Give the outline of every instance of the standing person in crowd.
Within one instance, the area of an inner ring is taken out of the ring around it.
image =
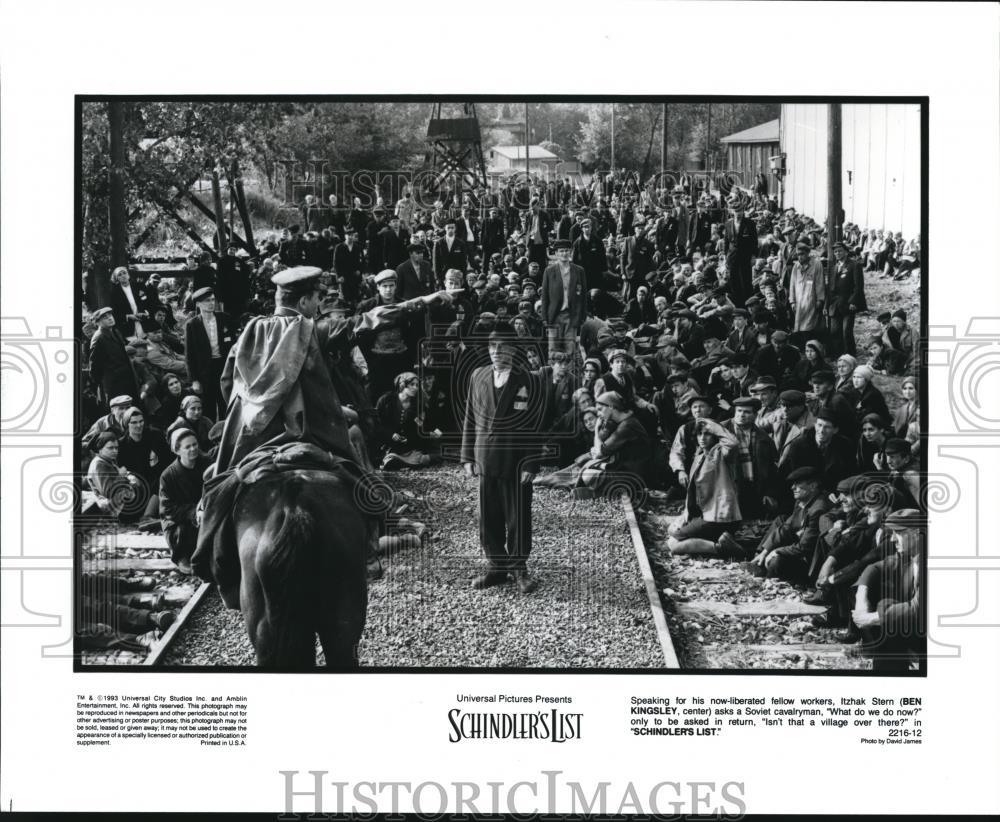
[[[361,290],[363,278],[363,248],[358,242],[358,231],[354,225],[346,225],[344,241],[335,247],[333,255],[333,261],[334,271],[340,284],[342,295],[352,306],[356,304],[362,296]]]
[[[216,311],[216,299],[213,289],[203,288],[193,293],[192,298],[199,312],[185,326],[185,357],[192,390],[203,398],[206,410],[212,419],[222,419],[226,412],[220,389],[220,379],[231,344],[224,314]]]
[[[144,337],[143,322],[149,318],[149,313],[144,309],[143,295],[131,284],[128,268],[124,266],[118,266],[113,271],[111,276],[112,284],[110,295],[110,305],[115,317],[115,325],[125,337],[135,337],[140,338]]]
[[[532,197],[525,227],[529,262],[537,263],[541,269],[547,264],[548,260],[547,252],[549,240],[549,235],[552,229],[552,221],[547,211],[543,210],[538,197]]]
[[[139,396],[138,383],[131,359],[126,348],[126,342],[115,326],[116,321],[111,307],[104,307],[93,313],[92,318],[98,324],[98,329],[91,337],[89,355],[90,376],[93,382],[101,388],[105,402],[116,396],[125,395],[133,397]]]
[[[532,481],[537,470],[541,444],[536,438],[549,415],[545,403],[546,393],[536,376],[528,372],[522,359],[512,330],[502,326],[491,333],[488,342],[490,364],[477,369],[470,380],[464,418],[461,458],[467,477],[479,479],[479,521],[480,541],[488,563],[487,571],[475,579],[473,587],[480,590],[505,583],[512,574],[522,594],[532,593],[538,584],[529,574],[527,564],[532,542]]]
[[[432,266],[438,287],[443,283],[445,273],[452,268],[464,272],[468,269],[470,256],[466,243],[457,237],[455,219],[448,218],[445,225],[445,236],[438,240],[434,245]]]
[[[645,227],[637,224],[634,228],[634,236],[626,238],[620,261],[620,267],[619,272],[623,281],[622,299],[627,302],[634,298],[639,287],[644,285],[646,276],[654,268],[653,257],[655,250],[652,244],[645,236]]]
[[[818,258],[813,256],[811,247],[805,243],[800,243],[797,247],[797,259],[792,268],[789,290],[789,307],[794,316],[793,333],[793,343],[801,344],[807,338],[821,332],[822,312],[825,296],[825,277],[822,265]]]
[[[867,305],[864,286],[864,276],[859,263],[848,256],[848,248],[844,242],[836,242],[833,249],[836,259],[827,307],[828,315],[830,319],[830,342],[834,353],[844,353],[855,356],[857,352],[854,332],[855,314],[867,310]]]
[[[542,317],[547,329],[549,354],[562,350],[573,355],[580,333],[580,329],[588,314],[587,300],[588,291],[585,273],[581,267],[569,261],[569,241],[558,241],[555,245],[557,261],[546,267],[542,278],[541,291],[541,309]]]
[[[726,250],[726,261],[733,303],[738,307],[744,307],[747,299],[753,294],[752,277],[752,262],[758,251],[758,239],[756,227],[753,221],[746,216],[744,203],[740,195],[734,194],[728,202],[730,215],[724,226],[724,238]]]

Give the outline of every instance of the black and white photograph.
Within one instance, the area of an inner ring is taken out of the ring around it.
[[[252,667],[268,670],[357,669],[924,671],[926,533],[921,402],[926,274],[922,258],[924,107],[920,100],[681,99],[204,99],[79,97],[79,338],[86,341],[79,382],[78,636],[81,666]]]
[[[350,4],[174,1],[168,4],[7,0],[0,3],[0,804],[3,814],[221,814],[242,819],[346,818],[729,818],[993,814],[1000,810],[1000,552],[995,535],[1000,482],[1000,289],[993,246],[1000,215],[1000,17],[996,3],[599,0]],[[820,763],[853,773],[829,790]]]

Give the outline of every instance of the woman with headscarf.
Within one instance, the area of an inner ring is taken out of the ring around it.
[[[210,463],[210,459],[201,455],[197,438],[190,429],[180,428],[172,433],[170,443],[171,451],[178,456],[161,474],[159,487],[160,511],[163,531],[171,551],[171,559],[182,573],[192,574],[190,560],[196,546],[200,523],[197,510],[202,494],[204,472]]]
[[[880,471],[878,457],[884,465],[884,449],[889,438],[886,428],[886,421],[877,414],[873,413],[864,416],[861,421],[861,433],[858,441],[857,456],[859,468],[862,473]]]
[[[152,416],[152,421],[160,430],[165,431],[177,418],[181,412],[181,402],[185,393],[185,386],[179,377],[174,374],[166,374],[160,381],[157,397],[158,405]]]
[[[105,431],[96,438],[93,448],[97,453],[89,465],[87,475],[89,484],[96,497],[96,504],[101,511],[122,522],[134,522],[150,515],[155,508],[155,494],[143,494],[142,481],[118,463],[119,443],[117,435],[110,431]]]
[[[166,436],[172,439],[174,432],[181,429],[188,429],[193,431],[197,438],[203,455],[214,455],[215,449],[211,441],[210,432],[214,423],[210,420],[203,416],[203,407],[202,400],[198,395],[190,394],[182,399],[180,405],[180,414],[166,431]]]
[[[857,358],[849,354],[843,354],[837,358],[835,366],[835,380],[834,391],[842,394],[850,400],[853,405],[856,401],[856,394],[851,377],[857,365]]]
[[[873,384],[874,371],[867,364],[856,367],[852,375],[852,382],[857,395],[855,406],[855,412],[858,419],[870,414],[878,414],[884,421],[891,418],[883,395]]]
[[[123,418],[126,435],[119,440],[118,464],[141,479],[150,490],[150,494],[155,494],[158,487],[160,474],[170,461],[170,453],[163,435],[147,426],[145,416],[141,409],[133,407],[126,411]]]
[[[902,380],[901,391],[904,401],[892,414],[892,427],[896,438],[907,439],[912,425],[918,420],[919,412],[919,402],[916,379],[912,376],[907,376]]]
[[[433,457],[427,453],[429,445],[442,433],[436,430],[425,435],[421,431],[421,421],[418,415],[418,400],[420,392],[420,379],[414,372],[404,371],[395,377],[393,390],[382,395],[376,405],[377,422],[376,437],[382,456],[381,465],[382,469],[425,466],[432,463]]]
[[[804,356],[792,369],[791,385],[786,387],[809,392],[811,384],[810,379],[815,372],[829,370],[825,357],[825,347],[818,341],[814,339],[806,342],[804,348]]]

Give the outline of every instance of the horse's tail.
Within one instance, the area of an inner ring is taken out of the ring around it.
[[[267,616],[278,648],[289,651],[307,639],[310,645],[315,641],[309,613],[311,598],[309,588],[314,576],[313,569],[315,562],[313,547],[316,536],[316,522],[312,513],[290,501],[284,501],[269,517],[270,522],[279,527],[265,529],[274,535],[261,541],[255,560],[255,568],[263,596]],[[290,489],[287,500],[295,500],[297,489]]]

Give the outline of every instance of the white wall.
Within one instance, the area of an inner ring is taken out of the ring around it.
[[[843,205],[846,219],[862,227],[902,232],[905,238],[915,237],[920,231],[920,106],[876,103],[842,105],[842,124]],[[823,104],[786,104],[781,107],[781,148],[787,154],[783,204],[821,221],[826,219],[827,201],[827,106]]]

